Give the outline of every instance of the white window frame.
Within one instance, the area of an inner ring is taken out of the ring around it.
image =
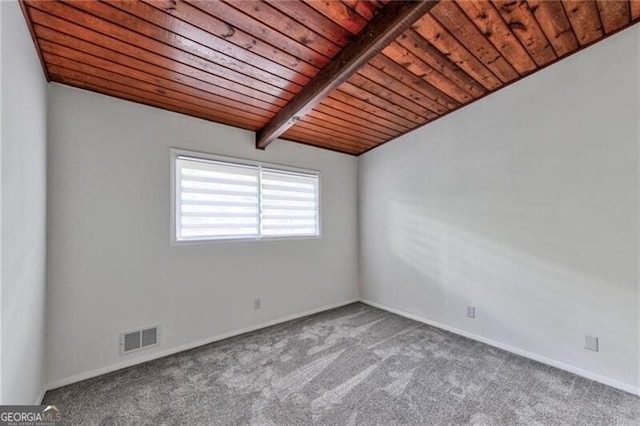
[[[321,238],[322,222],[321,206],[322,202],[321,175],[319,171],[295,167],[281,164],[264,162],[235,157],[226,156],[178,148],[170,148],[170,238],[170,246],[213,244],[218,244],[230,242],[249,242],[295,240],[309,240]],[[318,231],[316,235],[278,236],[236,237],[222,238],[211,238],[192,240],[177,240],[177,213],[178,205],[176,197],[177,180],[176,159],[181,156],[240,165],[251,166],[279,171],[303,174],[316,176],[318,197],[317,202],[317,227]]]

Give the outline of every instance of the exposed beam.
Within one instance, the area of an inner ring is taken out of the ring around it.
[[[325,97],[345,81],[427,12],[438,3],[438,0],[420,1],[403,1],[390,1],[357,35],[355,39],[341,50],[330,63],[324,67],[256,134],[256,148],[263,149],[282,134],[304,115],[312,109]]]

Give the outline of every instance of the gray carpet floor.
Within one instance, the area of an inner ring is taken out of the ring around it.
[[[46,395],[44,403],[62,405],[65,424],[86,425],[178,424],[183,425],[403,425],[640,425],[640,398],[580,377],[390,313],[357,303],[219,342],[50,391]]]

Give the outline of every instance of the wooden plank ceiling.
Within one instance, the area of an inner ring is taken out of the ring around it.
[[[208,0],[80,1],[25,0],[23,6],[49,80],[258,132],[342,50],[354,41],[372,19],[388,7],[388,0],[228,1]],[[640,0],[539,0],[517,1],[495,0],[442,0],[300,118],[281,137],[285,139],[357,155],[468,104],[640,20]]]

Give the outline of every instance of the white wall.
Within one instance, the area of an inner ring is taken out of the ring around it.
[[[255,151],[253,133],[59,85],[49,85],[49,148],[48,337],[48,382],[55,385],[188,344],[253,325],[357,299],[357,158],[288,142],[275,142],[265,151]],[[319,170],[321,174],[322,238],[315,239],[251,242],[226,242],[188,246],[170,246],[170,174],[169,151],[170,146]],[[120,357],[117,337],[122,330],[161,323],[162,329],[161,347]],[[262,310],[253,311],[253,297],[262,297]]]
[[[0,237],[2,230],[2,222],[1,218],[2,210],[2,181],[1,177],[2,167],[2,119],[3,121],[2,106],[3,102],[1,100],[3,96],[2,85],[3,76],[4,72],[2,64],[3,39],[2,22],[2,13],[3,7],[0,6]],[[0,404],[2,404],[3,399],[2,392],[3,384],[2,343],[2,266],[2,245],[0,242]]]
[[[46,82],[30,35],[18,4],[14,2],[1,1],[0,5],[1,13],[2,50],[1,55],[2,104],[1,175],[1,275],[2,404],[33,404],[42,392],[44,377],[45,303],[46,143]]]
[[[639,28],[633,27],[466,108],[362,156],[359,163],[360,204],[361,291],[363,298],[537,356],[633,391],[639,384],[638,204]],[[599,353],[583,350],[585,333],[600,337]],[[467,304],[477,306],[477,319],[465,318]]]

